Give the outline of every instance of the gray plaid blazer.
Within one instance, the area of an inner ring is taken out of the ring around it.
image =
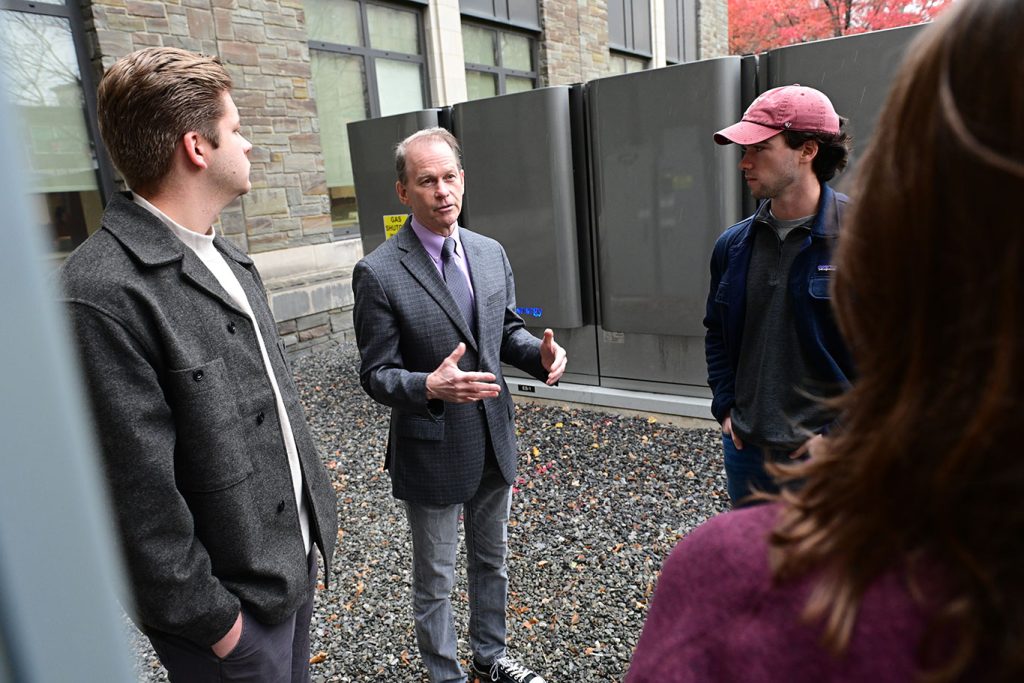
[[[389,470],[395,498],[429,504],[452,504],[470,500],[480,483],[488,436],[506,482],[514,483],[517,458],[513,404],[502,375],[501,362],[508,363],[542,380],[547,376],[540,359],[540,341],[526,330],[516,311],[513,273],[500,243],[460,227],[460,236],[471,271],[477,319],[476,336],[471,333],[441,276],[408,222],[399,232],[358,263],[353,274],[355,333],[361,357],[360,382],[371,398],[392,408],[384,467]],[[464,371],[493,372],[503,391],[495,398],[462,405],[426,399],[426,378],[463,341],[468,349],[458,365]]]

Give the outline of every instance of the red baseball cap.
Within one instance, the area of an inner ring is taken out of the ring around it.
[[[771,89],[758,96],[747,109],[740,122],[714,133],[714,141],[720,145],[731,144],[750,145],[762,142],[785,130],[836,135],[840,129],[840,119],[827,96],[815,89],[794,84]]]

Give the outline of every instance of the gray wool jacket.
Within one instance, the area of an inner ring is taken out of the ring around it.
[[[80,354],[113,508],[118,523],[140,629],[182,636],[202,645],[212,645],[230,629],[242,604],[258,620],[273,624],[288,618],[309,596],[308,565],[274,396],[250,318],[238,308],[201,261],[157,218],[124,195],[116,195],[106,209],[101,229],[82,244],[61,267],[60,282]],[[214,242],[240,282],[259,324],[295,437],[311,519],[311,534],[329,570],[337,533],[336,496],[311,435],[254,261],[220,236]]]

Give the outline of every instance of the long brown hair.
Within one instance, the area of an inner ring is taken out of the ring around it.
[[[1024,455],[1017,442],[1024,434],[1024,110],[1024,3],[1019,0],[961,0],[911,45],[857,176],[854,206],[838,247],[833,291],[836,316],[856,361],[859,375],[850,391],[836,401],[842,424],[816,456],[790,473],[806,481],[797,491],[783,493],[783,513],[772,535],[774,573],[781,579],[820,570],[804,616],[824,623],[824,644],[841,653],[849,642],[862,595],[875,578],[892,569],[941,579],[942,590],[929,595],[933,617],[919,656],[931,680],[954,680],[982,661],[986,680],[1024,680]]]

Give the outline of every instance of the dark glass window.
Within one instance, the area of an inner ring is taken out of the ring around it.
[[[95,124],[95,88],[87,78],[88,68],[82,47],[82,26],[77,3],[70,7],[60,0],[49,0],[45,2],[0,2],[0,90],[15,110],[21,146],[12,162],[25,169],[40,225],[45,226],[55,254],[66,254],[99,228],[105,196],[113,189],[111,166],[96,143],[98,136]]]
[[[315,87],[327,183],[335,234],[357,234],[358,218],[347,130],[348,122],[420,110],[427,107],[428,97],[421,7],[354,0],[305,0],[313,82]]]
[[[491,27],[463,21],[462,28],[468,98],[472,100],[503,94],[526,91],[535,88],[537,83],[536,56],[536,41],[530,34]]]

